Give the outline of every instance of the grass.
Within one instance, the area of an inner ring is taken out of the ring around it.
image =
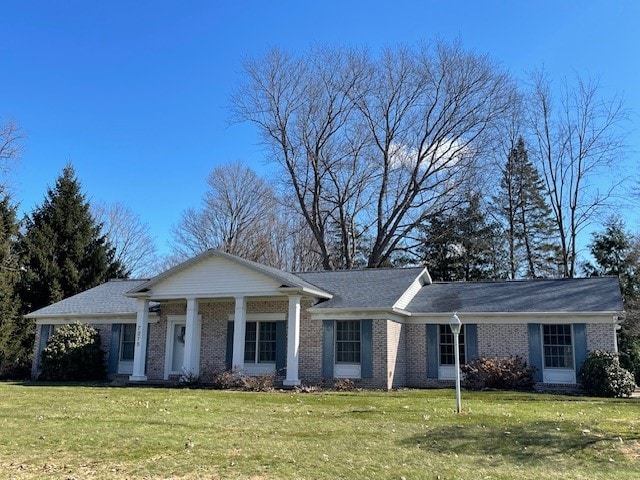
[[[586,478],[640,479],[640,402],[636,400],[610,400],[565,396],[495,392],[463,392],[464,414],[454,414],[454,393],[449,390],[296,394],[173,389],[48,386],[0,383],[0,477],[5,478],[49,478],[72,479],[99,478],[300,478],[390,478],[493,479]]]

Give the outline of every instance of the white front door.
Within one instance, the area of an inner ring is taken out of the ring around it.
[[[168,319],[167,330],[166,356],[165,363],[165,379],[168,379],[170,375],[181,375],[184,362],[185,338],[186,322],[184,316],[176,316]]]

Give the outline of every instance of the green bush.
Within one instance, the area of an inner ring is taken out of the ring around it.
[[[106,376],[106,370],[104,360],[104,354],[100,348],[100,338],[97,330],[90,326],[77,323],[59,327],[50,338],[41,355],[41,369],[40,380],[57,381],[74,381],[103,380]]]
[[[620,366],[619,357],[615,354],[599,350],[595,350],[590,352],[581,369],[579,375],[583,387],[589,395],[603,397],[618,397],[629,396],[635,390],[635,380],[632,373]]]
[[[512,356],[512,357],[500,359],[496,358],[478,358],[465,365],[461,366],[461,371],[464,375],[464,384],[465,388],[477,390],[488,388],[506,390],[532,390],[535,383],[533,376],[536,367],[531,367],[519,356]]]
[[[623,343],[621,342],[619,355],[620,365],[624,368],[628,370],[634,375],[636,384],[640,385],[640,339],[633,339]]]

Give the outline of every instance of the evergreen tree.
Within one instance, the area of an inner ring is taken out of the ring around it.
[[[111,278],[125,276],[124,266],[115,260],[115,251],[101,231],[101,226],[95,222],[72,166],[67,164],[53,189],[49,189],[43,205],[36,209],[25,221],[25,231],[21,238],[21,247],[25,269],[22,283],[21,294],[25,311],[32,311],[95,286]]]
[[[586,262],[583,267],[586,274],[590,276],[619,276],[621,288],[625,302],[630,302],[638,298],[640,291],[640,245],[626,229],[621,217],[613,216],[606,222],[604,232],[592,234],[592,241],[589,246],[590,252],[595,262]]]
[[[505,251],[499,226],[488,221],[486,213],[483,209],[480,194],[470,194],[466,202],[450,212],[432,215],[424,229],[423,246],[419,249],[423,260],[434,280],[447,281],[498,279],[506,277]]]
[[[115,251],[101,232],[101,226],[95,222],[72,166],[67,164],[53,188],[49,188],[44,203],[25,218],[23,231],[19,237],[18,243],[21,256],[21,276],[18,286],[22,315],[28,313],[97,285],[111,278],[125,276],[124,267],[115,259]],[[16,362],[28,366],[33,349],[34,323],[21,318],[12,323],[4,336],[4,350],[11,353]]]
[[[618,338],[621,365],[635,374],[636,382],[640,384],[640,241],[626,231],[623,221],[618,217],[614,216],[608,220],[603,233],[593,233],[590,248],[590,252],[595,262],[586,262],[583,267],[586,274],[592,276],[600,276],[613,275],[618,276],[624,300],[626,316],[622,323]]]
[[[22,357],[21,353],[23,350],[21,344],[13,342],[14,333],[25,321],[20,314],[20,302],[17,291],[20,267],[19,260],[16,250],[16,246],[18,231],[18,223],[16,217],[17,209],[11,202],[10,197],[6,196],[0,200],[0,377],[22,377],[28,374],[27,359]]]
[[[531,278],[555,276],[558,253],[558,248],[554,238],[554,230],[551,212],[544,195],[545,187],[537,169],[529,159],[524,140],[520,137],[510,152],[502,173],[499,193],[493,199],[497,214],[503,221],[507,239],[509,263],[509,275],[511,279],[521,277]]]

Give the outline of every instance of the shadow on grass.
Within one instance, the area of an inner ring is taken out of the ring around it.
[[[502,456],[522,464],[539,464],[547,462],[551,458],[563,457],[572,458],[605,442],[618,442],[621,437],[598,435],[582,430],[579,425],[571,423],[559,423],[550,421],[540,421],[521,425],[500,426],[472,425],[456,425],[427,428],[424,434],[410,437],[401,442],[403,446],[412,447],[430,454],[465,454],[489,458]],[[640,437],[626,437],[625,441],[640,439]],[[601,460],[605,463],[609,458],[605,456]]]
[[[54,381],[26,380],[22,381],[11,381],[6,383],[11,383],[16,385],[28,387],[92,387],[90,388],[99,387],[109,387],[111,382],[107,381],[92,381],[78,382],[62,381],[58,382]]]

